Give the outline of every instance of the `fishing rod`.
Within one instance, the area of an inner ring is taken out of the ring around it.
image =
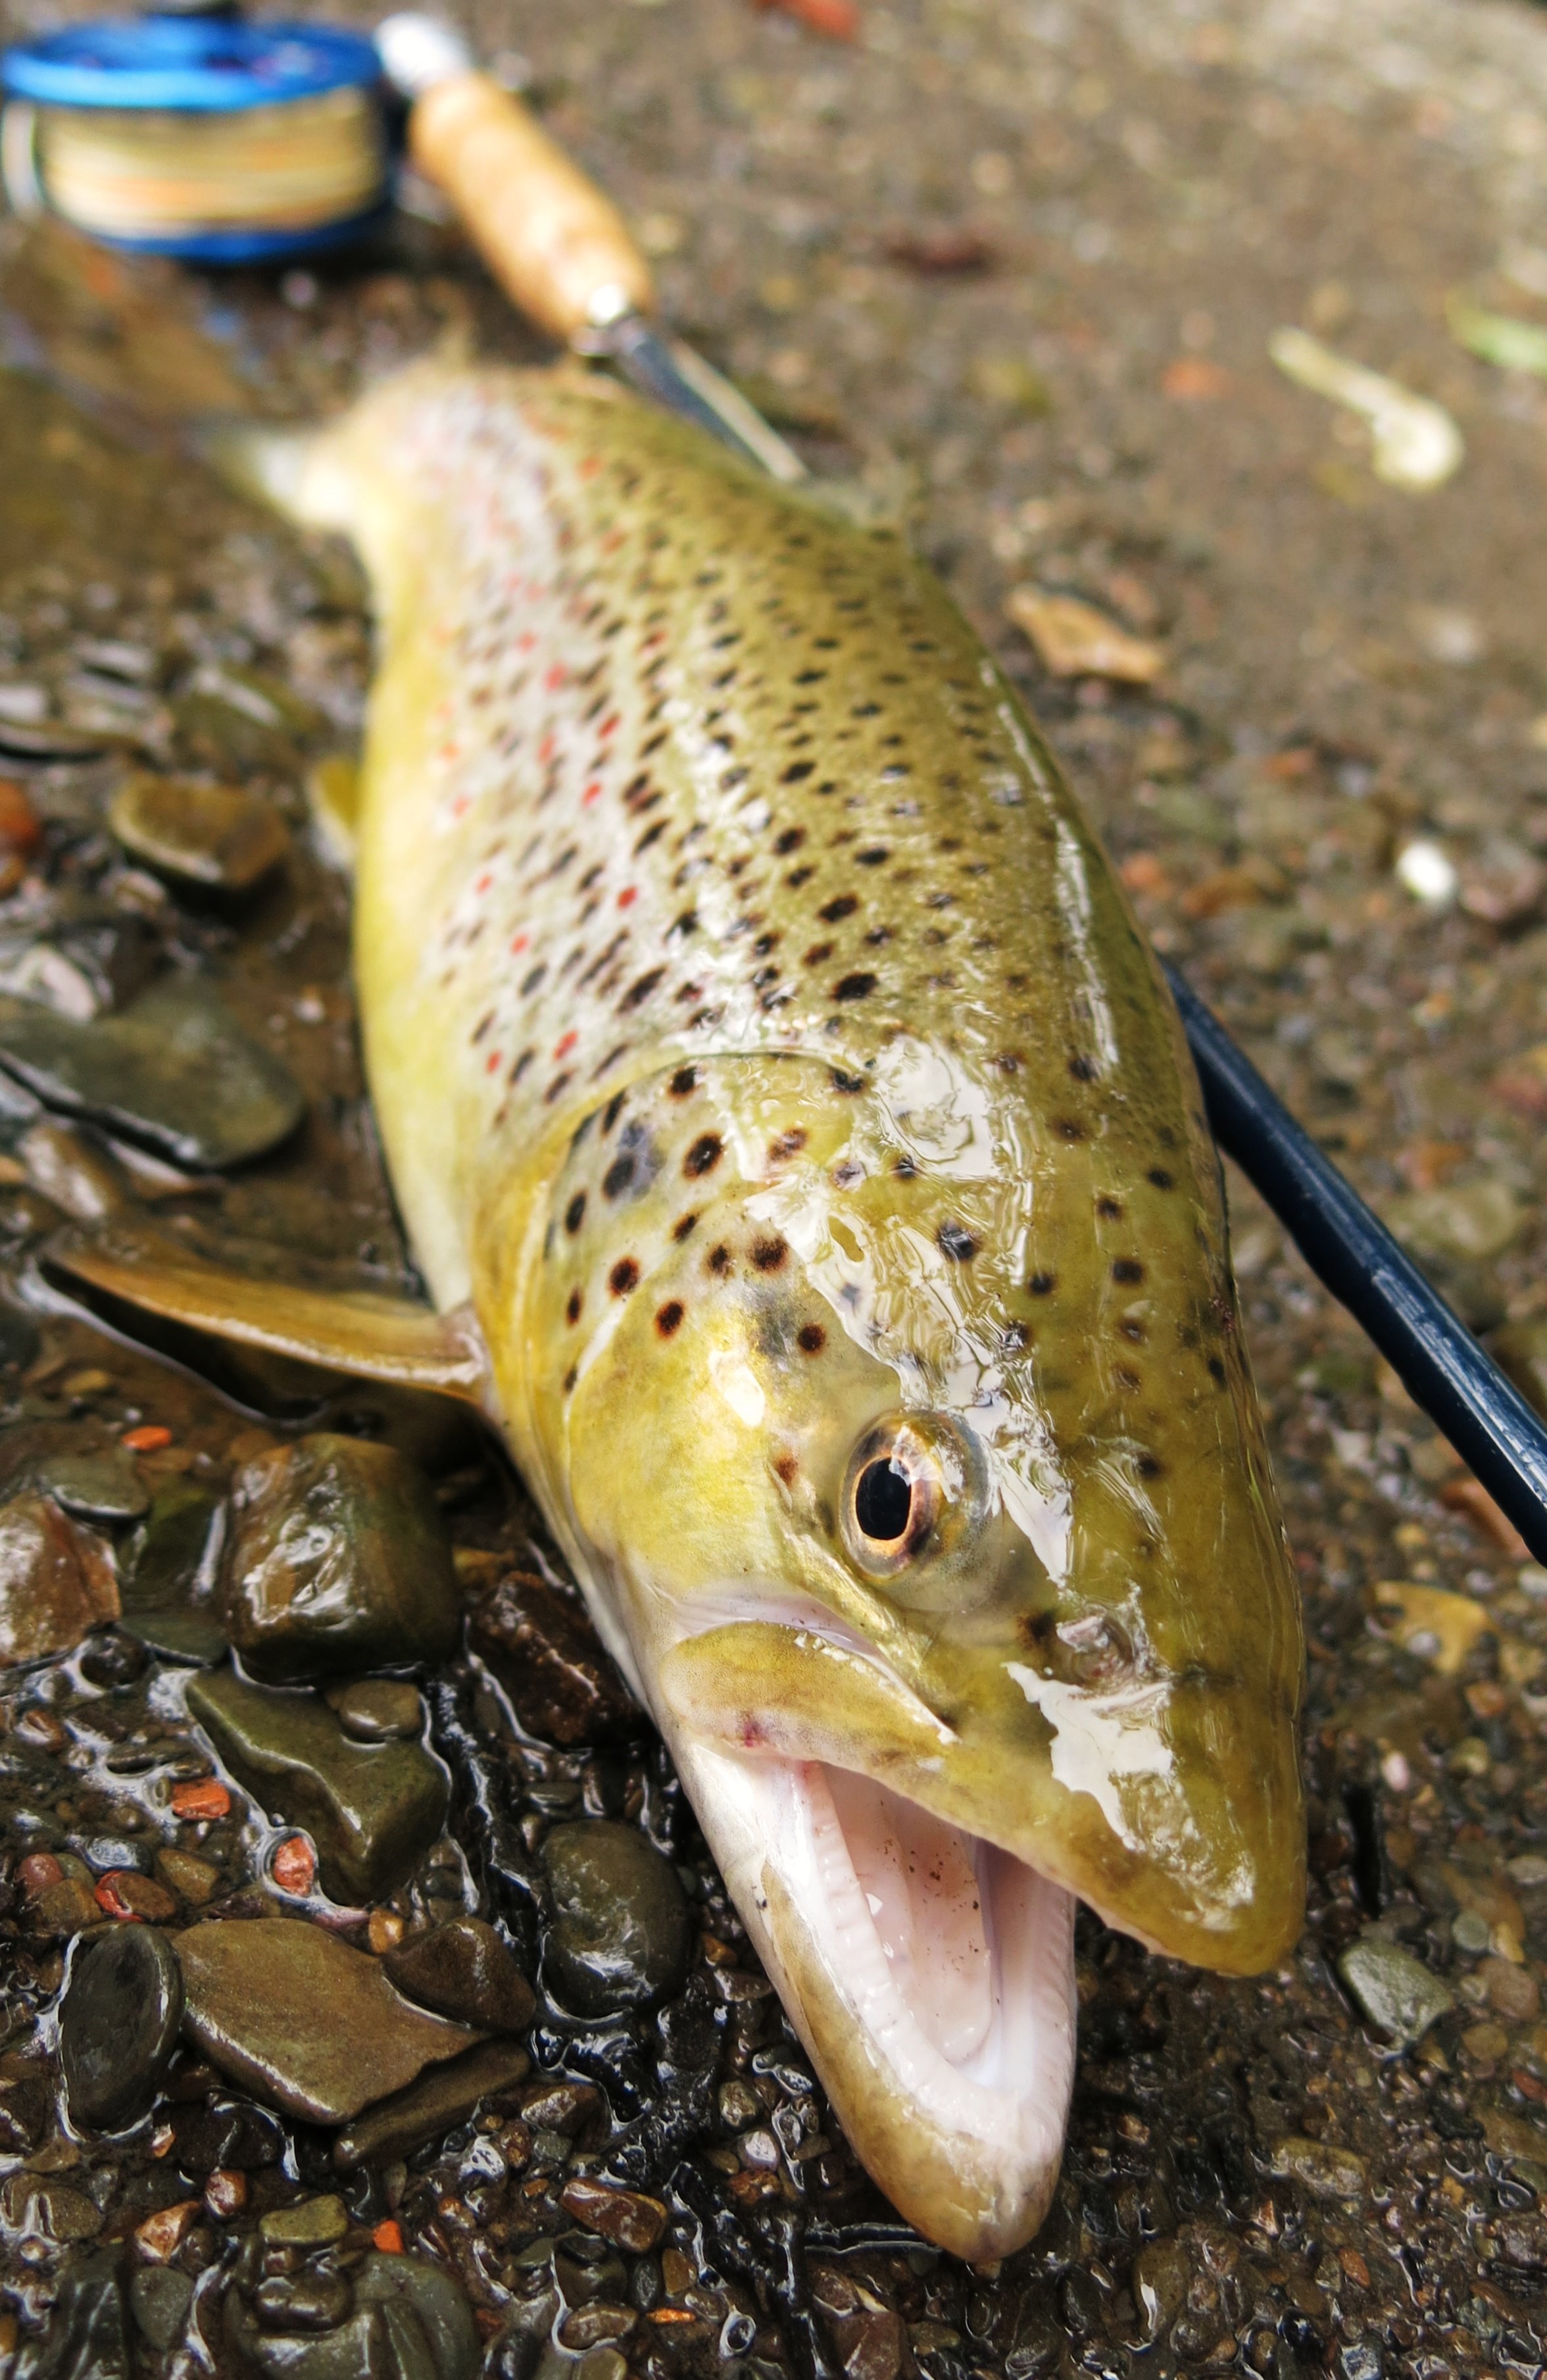
[[[407,158],[449,200],[497,281],[526,317],[563,346],[612,364],[646,395],[789,485],[809,477],[801,459],[735,388],[693,350],[661,328],[651,271],[619,212],[513,93],[476,66],[464,42],[439,19],[412,11],[388,17],[370,40],[314,26],[247,24],[226,5],[163,6],[136,23],[66,29],[6,54],[0,159],[11,200],[22,212],[49,209],[110,243],[207,262],[248,262],[301,254],[358,236],[381,219],[388,203],[389,133],[383,93],[405,103]],[[1327,1290],[1346,1306],[1541,1560],[1547,1561],[1547,1427],[1176,970],[1166,968],[1218,1143],[1247,1175]]]

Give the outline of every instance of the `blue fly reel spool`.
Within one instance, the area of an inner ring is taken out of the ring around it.
[[[380,57],[370,40],[344,30],[310,24],[258,24],[226,17],[152,15],[72,28],[13,47],[0,56],[0,160],[7,194],[18,213],[54,212],[93,237],[117,247],[212,263],[242,264],[303,254],[344,242],[372,225],[389,205],[391,163]]]

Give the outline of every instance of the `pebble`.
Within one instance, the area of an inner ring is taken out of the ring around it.
[[[261,2217],[260,2230],[267,2244],[309,2250],[337,2244],[349,2229],[349,2216],[343,2200],[331,2193],[300,2200],[287,2206],[271,2210]]]
[[[663,2234],[668,2221],[668,2208],[662,2201],[644,2193],[620,2189],[577,2175],[565,2183],[560,2197],[564,2209],[588,2228],[632,2253],[643,2253],[656,2247]]]
[[[542,1856],[555,1913],[544,1943],[544,1977],[562,2005],[581,2015],[596,2015],[659,1999],[680,1986],[686,1973],[692,1919],[675,1867],[636,1828],[600,1819],[567,1823],[552,1828],[542,1842]]]
[[[319,1695],[267,1691],[222,1670],[196,1674],[187,1687],[187,1711],[209,1733],[229,1771],[260,1805],[288,1825],[306,1828],[316,1844],[323,1889],[334,1900],[349,1906],[384,1899],[405,1880],[442,1829],[448,1803],[446,1772],[420,1744],[394,1742],[368,1747],[351,1742]]]
[[[103,2227],[103,2214],[83,2192],[23,2168],[13,2171],[0,2186],[0,2220],[16,2232],[35,2231],[62,2246],[95,2239]]]
[[[1384,1217],[1392,1232],[1418,1256],[1446,1261],[1486,1262],[1500,1256],[1517,1237],[1527,1220],[1526,1212],[1509,1184],[1493,1175],[1477,1181],[1413,1193],[1391,1201]]]
[[[384,1962],[390,1980],[406,1998],[442,2015],[490,2031],[519,2034],[530,2025],[536,2007],[535,1994],[508,1948],[490,1925],[476,1917],[461,1917],[407,1938],[387,1953]]]
[[[506,1570],[479,1597],[469,1614],[469,1643],[507,1693],[519,1721],[529,1733],[558,1744],[593,1743],[639,1734],[646,1722],[581,1609],[532,1572]]]
[[[118,1616],[119,1597],[110,1558],[99,1541],[76,1528],[52,1499],[28,1489],[0,1503],[0,1668],[28,1662],[71,1650],[93,1628]]]
[[[1292,2135],[1276,2142],[1272,2152],[1272,2169],[1299,2181],[1314,2197],[1348,2202],[1362,2199],[1368,2188],[1368,2164],[1361,2155],[1333,2143]]]
[[[92,1119],[131,1141],[142,1141],[185,1167],[217,1172],[260,1155],[288,1137],[304,1114],[305,1099],[287,1069],[270,1050],[246,1034],[212,991],[199,983],[173,978],[154,986],[120,1012],[84,1023],[23,1002],[0,1001],[0,1047],[6,1064],[49,1105]]]
[[[317,2332],[333,2329],[345,2321],[354,2310],[353,2290],[344,2274],[324,2269],[303,2270],[293,2274],[275,2274],[262,2281],[254,2294],[253,2304],[260,2325],[267,2330],[284,2332]],[[267,2240],[272,2236],[267,2227],[271,2218],[264,2218],[263,2236]]]
[[[140,1518],[150,1510],[151,1499],[131,1459],[115,1449],[106,1452],[61,1453],[41,1464],[36,1475],[39,1488],[71,1515],[109,1524],[122,1524]]]
[[[269,802],[237,788],[140,773],[131,777],[114,798],[107,819],[113,833],[134,856],[158,872],[178,880],[229,894],[242,894],[254,889],[282,863],[289,850],[289,835],[279,814]]]
[[[389,2310],[417,2325],[429,2350],[436,2380],[474,2380],[483,2362],[482,2344],[465,2294],[456,2281],[441,2268],[418,2257],[371,2252],[363,2257],[354,2275],[357,2305]]]
[[[178,2167],[191,2177],[222,2175],[237,2179],[279,2163],[284,2155],[287,2136],[276,2117],[248,2099],[220,2095],[201,2102],[183,2103],[174,2111],[173,2125]]]
[[[1135,2253],[1130,2274],[1130,2289],[1145,2342],[1154,2341],[1167,2328],[1185,2304],[1190,2276],[1190,2265],[1184,2250],[1177,2239],[1166,2237],[1145,2241]]]
[[[212,2063],[262,2100],[313,2122],[341,2124],[414,2081],[423,2069],[472,2046],[473,2034],[410,2007],[394,1992],[377,1961],[320,1926],[296,1920],[233,1920],[199,1924],[175,1937],[186,1988],[186,2031]]]
[[[40,1332],[30,1317],[14,1305],[0,1301],[0,1373],[23,1372],[36,1361],[41,1344]]]
[[[180,1964],[166,1937],[148,1924],[126,1925],[89,1945],[76,1960],[60,2010],[60,2055],[71,2119],[84,2131],[118,2131],[137,2121],[150,2109],[166,2074],[182,2022],[184,1996]]]
[[[122,1596],[126,1613],[152,1612],[185,1603],[201,1581],[201,1574],[212,1553],[212,1537],[222,1514],[222,1502],[199,1483],[178,1476],[159,1486],[150,1501],[142,1531],[139,1532]]]
[[[229,1645],[220,1624],[206,1613],[196,1611],[155,1610],[127,1613],[123,1621],[123,1631],[150,1653],[181,1666],[205,1670],[221,1666],[228,1657]]]
[[[251,2308],[236,2287],[226,2293],[224,2320],[226,2340],[238,2368],[274,2375],[274,2380],[475,2380],[483,2364],[483,2345],[465,2294],[454,2278],[424,2259],[372,2251],[359,2260],[344,2288],[354,2307],[332,2327],[307,2335],[294,2318],[299,2310],[323,2312],[325,2291],[341,2277],[312,2273],[295,2276],[283,2291],[265,2280]],[[290,2317],[283,2331],[274,2320],[276,2313]]]
[[[369,1742],[395,1740],[417,1740],[423,1736],[426,1714],[423,1697],[410,1682],[393,1679],[368,1679],[330,1690],[325,1697],[347,1734],[357,1741]]]
[[[131,1869],[114,1868],[101,1876],[94,1893],[99,1906],[112,1919],[139,1920],[153,1925],[165,1923],[178,1915],[178,1898],[165,1884]]]
[[[410,1661],[443,1659],[454,1650],[459,1633],[458,1597],[448,1532],[428,1481],[418,1468],[389,1445],[318,1433],[272,1449],[246,1464],[233,1485],[231,1526],[222,1568],[222,1606],[230,1639],[252,1674],[269,1681],[295,1681]]]
[[[1006,616],[1032,641],[1045,667],[1056,677],[1087,676],[1106,678],[1123,684],[1147,686],[1158,676],[1165,663],[1164,650],[1152,641],[1132,636],[1092,605],[1076,597],[1027,584],[1014,588],[1005,601]]]
[[[135,2322],[148,2344],[158,2352],[164,2352],[175,2346],[183,2334],[193,2298],[193,2282],[189,2276],[175,2268],[153,2265],[141,2268],[133,2275],[129,2286],[130,2303]]]
[[[120,2274],[121,2250],[116,2243],[68,2266],[61,2278],[54,2310],[44,2333],[24,2344],[10,2369],[9,2380],[127,2380],[134,2368]]]
[[[452,2126],[467,2120],[484,2100],[514,2088],[526,2076],[530,2064],[526,2053],[510,2042],[499,2042],[475,2048],[454,2063],[440,2068],[373,2107],[335,2140],[332,2152],[335,2168],[342,2172],[362,2165],[381,2166],[405,2156]]]
[[[136,2228],[135,2241],[140,2253],[156,2263],[166,2264],[179,2251],[200,2213],[200,2200],[191,2197],[157,2210]]]
[[[1417,2042],[1454,2004],[1453,1996],[1442,1980],[1409,1952],[1376,1935],[1367,1935],[1348,1947],[1337,1961],[1338,1973],[1365,2018],[1396,2045],[1406,2046]]]

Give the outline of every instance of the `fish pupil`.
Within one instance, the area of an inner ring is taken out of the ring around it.
[[[870,1463],[861,1474],[854,1488],[854,1516],[862,1533],[876,1543],[891,1543],[906,1536],[912,1513],[912,1491],[911,1480],[885,1458]]]

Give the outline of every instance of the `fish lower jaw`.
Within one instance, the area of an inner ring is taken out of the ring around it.
[[[973,2261],[1008,2253],[1033,2235],[1046,2213],[1058,2174],[1074,2069],[1073,1897],[1002,1851],[962,1834],[871,1780],[825,1765],[739,1755],[679,1740],[672,1749],[736,1905],[815,2063],[851,2144],[896,2208],[934,2243]]]

